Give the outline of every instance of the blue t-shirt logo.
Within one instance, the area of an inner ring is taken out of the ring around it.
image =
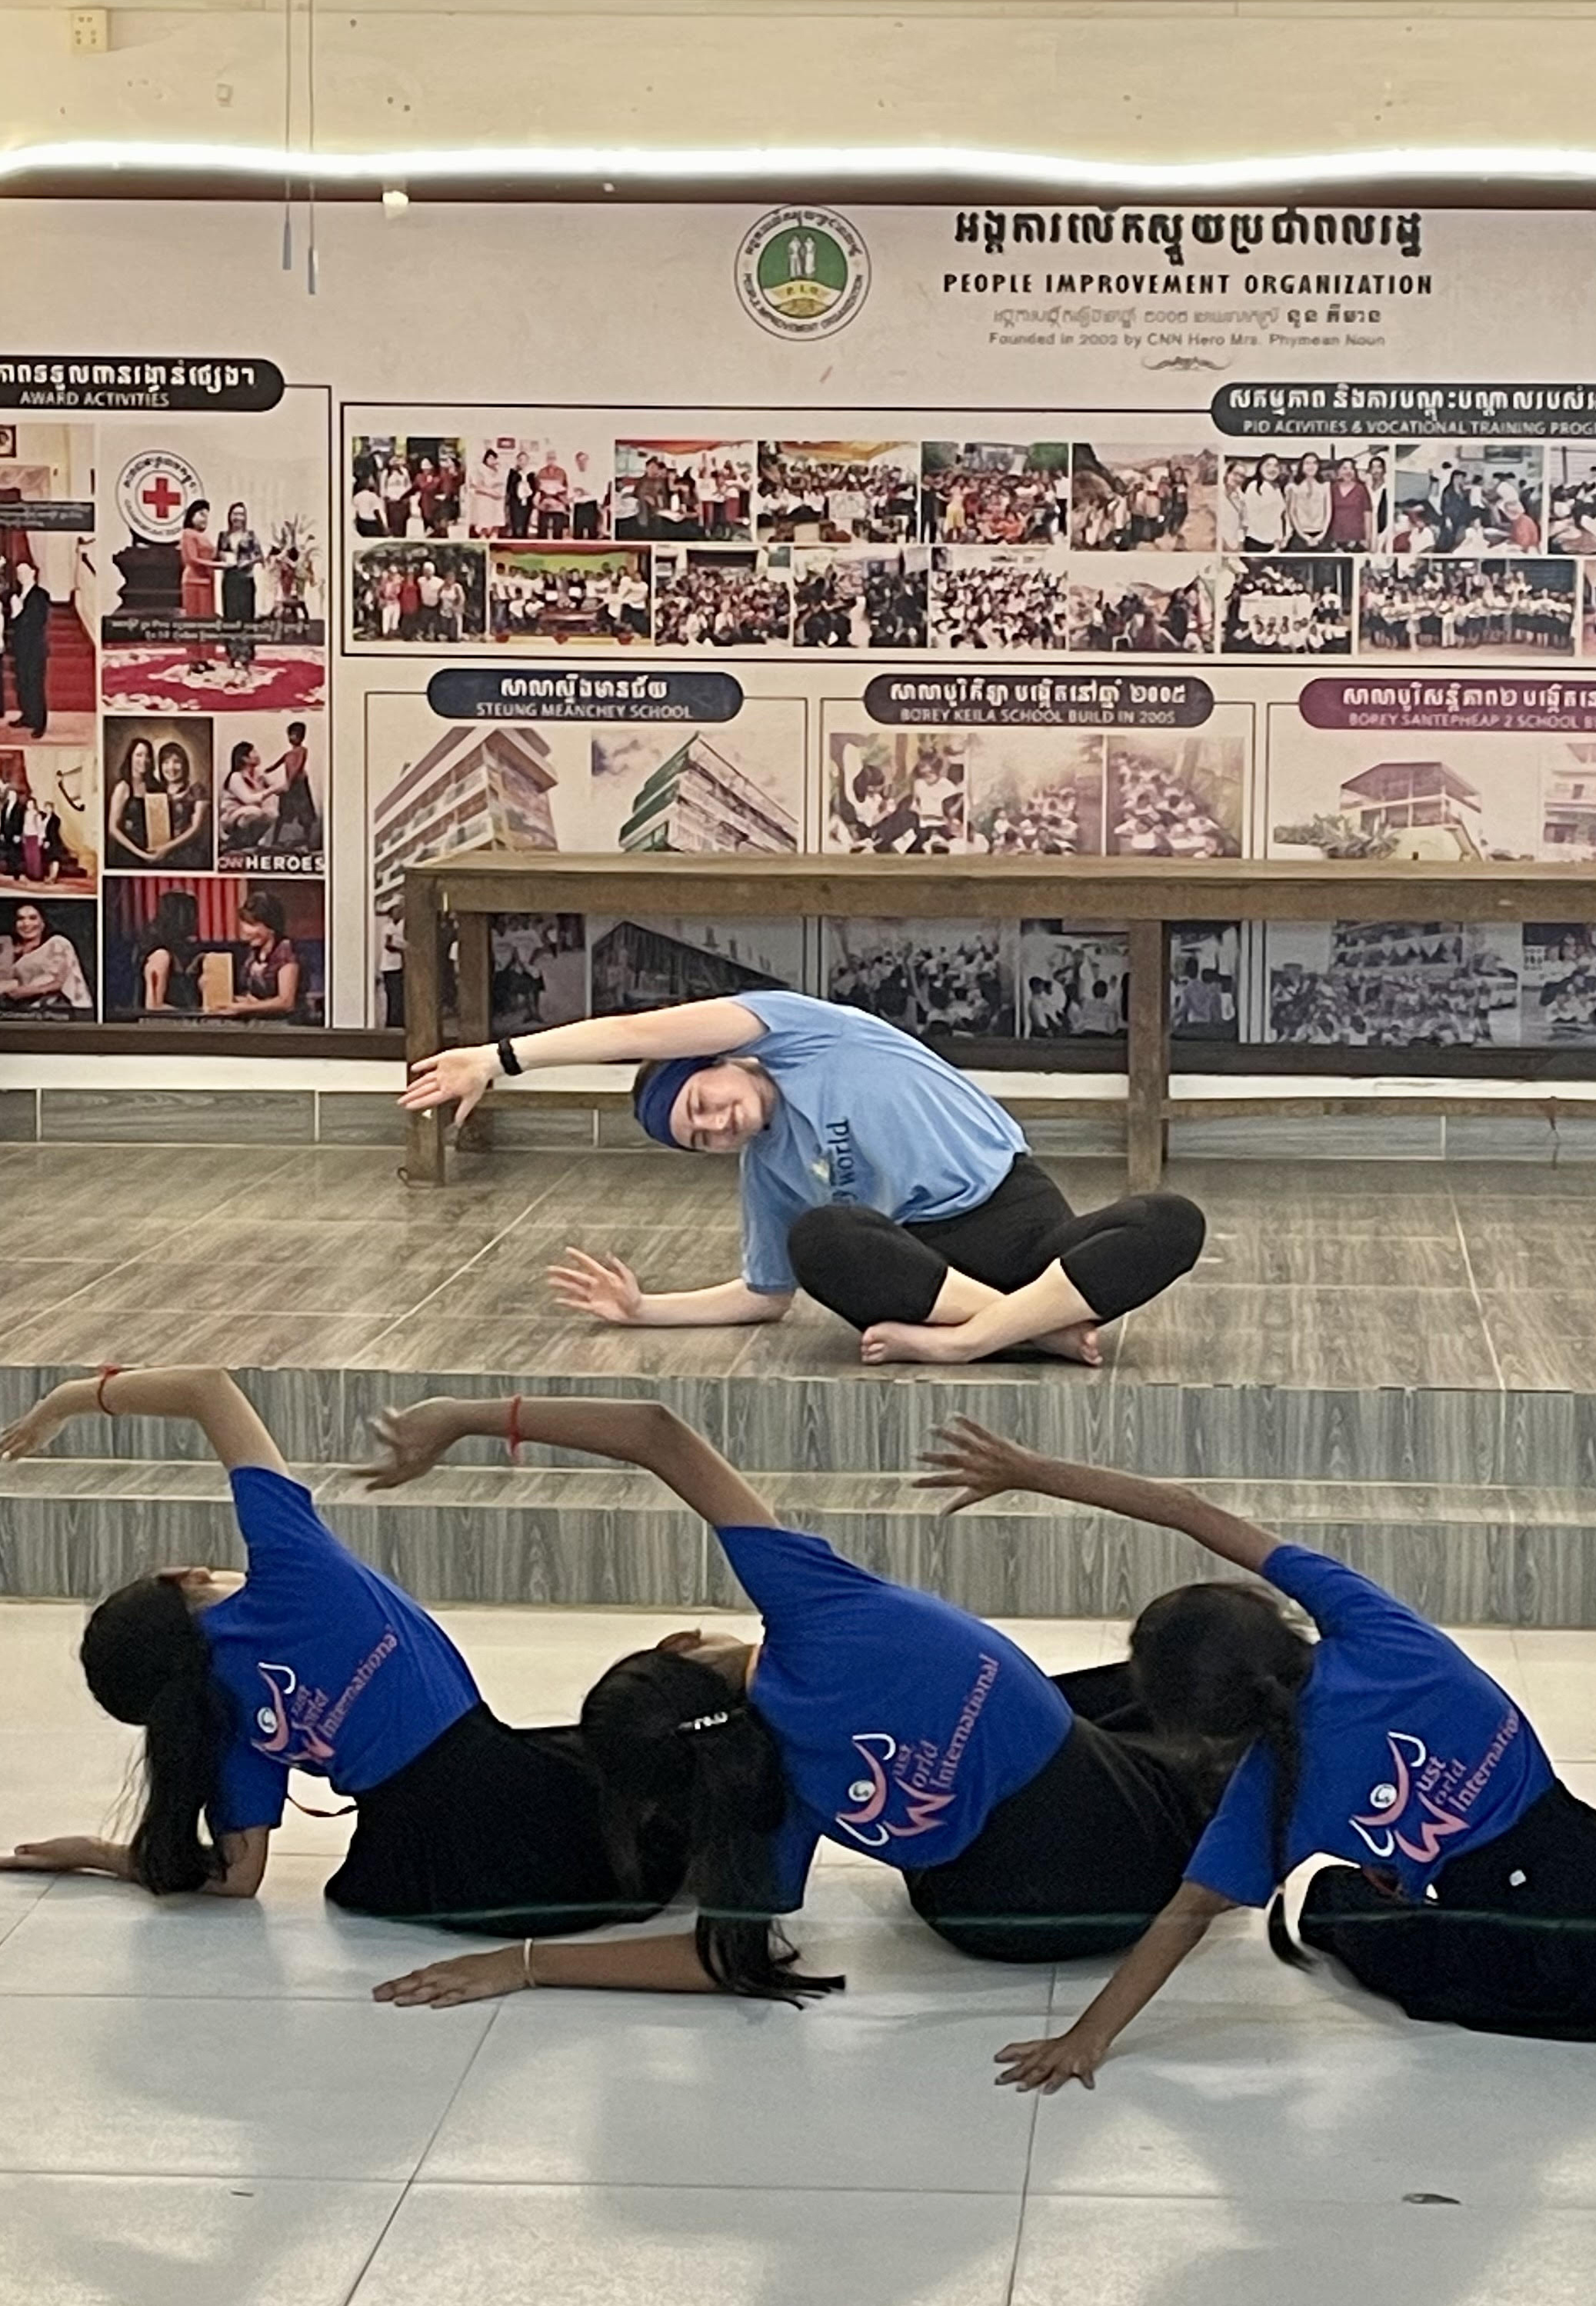
[[[1432,1756],[1423,1740],[1409,1733],[1387,1732],[1394,1777],[1371,1789],[1369,1813],[1351,1816],[1349,1823],[1377,1858],[1390,1859],[1399,1851],[1420,1865],[1433,1866],[1441,1855],[1445,1841],[1468,1830],[1470,1810],[1489,1781],[1504,1755],[1520,1733],[1521,1717],[1510,1709],[1481,1764],[1465,1779],[1463,1764]]]
[[[847,1794],[859,1806],[836,1813],[835,1823],[863,1846],[879,1849],[891,1841],[912,1838],[935,1829],[954,1795],[908,1783],[902,1772],[912,1764],[915,1748],[901,1748],[898,1740],[884,1733],[856,1734],[851,1741],[869,1774],[851,1782]],[[899,1769],[889,1775],[889,1765],[898,1762]],[[896,1818],[886,1815],[894,1806],[899,1811]]]
[[[252,1742],[258,1752],[268,1755],[286,1767],[323,1764],[334,1759],[335,1749],[306,1720],[291,1721],[287,1704],[300,1690],[299,1679],[292,1666],[259,1662],[257,1669],[269,1691],[269,1703],[258,1709],[255,1719],[260,1736]],[[297,1730],[301,1742],[295,1750],[289,1750]]]

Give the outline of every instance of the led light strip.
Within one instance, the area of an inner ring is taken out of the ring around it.
[[[991,184],[1011,181],[1017,189],[1123,194],[1234,194],[1394,180],[1408,183],[1502,180],[1549,184],[1596,184],[1596,149],[1543,147],[1394,148],[1357,152],[1166,164],[1109,161],[944,146],[680,149],[577,147],[424,149],[363,153],[142,141],[76,141],[0,149],[0,184],[44,174],[206,175],[359,185],[425,184],[429,180],[593,180],[609,189],[625,182],[770,180],[773,189],[797,190],[830,180],[931,180]]]

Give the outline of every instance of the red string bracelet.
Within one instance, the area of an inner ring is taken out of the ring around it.
[[[100,1368],[96,1392],[96,1401],[100,1413],[107,1416],[112,1416],[115,1413],[108,1408],[105,1397],[105,1388],[110,1379],[124,1372],[121,1365],[107,1364]]]
[[[512,1463],[517,1463],[522,1439],[519,1424],[522,1396],[517,1395],[512,1398],[507,1426],[507,1448]]]

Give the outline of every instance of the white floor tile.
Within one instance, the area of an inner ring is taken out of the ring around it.
[[[139,1749],[138,1733],[124,1731],[99,1716],[94,1724],[72,1728],[0,1730],[0,1848],[9,1850],[21,1841],[69,1834],[106,1835],[113,1831],[132,1780]]]
[[[54,1877],[35,1875],[0,1873],[0,1946],[53,1886]]]
[[[597,2187],[442,2186],[422,2182],[410,2191],[351,2306],[432,2306],[444,2298],[473,2302],[535,2300],[538,2306],[1004,2306],[1019,2220],[1019,2198],[1003,2195]]]
[[[193,1897],[159,1902],[123,1883],[64,1876],[0,1943],[0,1994],[247,1999],[296,1998],[368,2003],[373,1986],[407,1968],[458,1953],[462,1941],[450,1934],[355,1917],[326,1905],[321,1890],[329,1867],[320,1861],[273,1854],[260,1897],[249,1902]]]
[[[398,2013],[377,2005],[13,1996],[5,1999],[0,2081],[0,2171],[252,2175],[394,2181],[411,2176],[492,2020],[484,2006],[444,2012]]]
[[[1031,2110],[1021,2101],[989,2089],[994,2019],[962,2015],[956,2005],[901,2019],[748,2003],[552,1994],[523,1995],[507,2003],[422,2165],[424,2179],[579,2183],[1007,2191],[1021,2188]],[[388,2012],[397,2026],[436,2023],[427,2012]]]
[[[866,2007],[873,2015],[900,2017],[920,2010],[1033,2013],[1047,2007],[1054,1972],[1051,1964],[1006,1965],[971,1960],[944,1943],[914,1913],[900,1875],[866,1858],[863,1864],[822,1868],[812,1875],[803,1912],[794,1918],[790,1933],[810,1973],[847,1975],[848,1992],[812,2009],[815,2019],[849,2020]]]
[[[1472,2203],[1596,2208],[1596,2094],[1590,2046],[1477,2037],[1455,2028],[1415,2024],[1369,1997],[1367,2023],[1312,2024],[1294,2011],[1259,2013],[1254,2005],[1159,2005],[1137,2022],[1088,2094],[1074,2084],[1041,2103],[1031,2165],[1031,2191],[1089,2194],[1234,2196],[1267,2202],[1385,2203],[1415,2191],[1439,2191]]]
[[[1345,2302],[1395,2294],[1413,2306],[1589,2306],[1596,2262],[1596,2217],[1583,2211],[1481,2209],[1445,2204],[1414,2205],[1391,2200],[1362,2206],[1352,2217],[1338,2205],[1143,2200],[1129,2203],[1033,2197],[1027,2206],[1011,2306],[1347,2306]]]
[[[1525,1711],[1547,1750],[1558,1763],[1596,1761],[1596,1653],[1587,1660],[1558,1659],[1532,1654],[1523,1659],[1519,1693]]]
[[[400,2198],[397,2185],[243,2180],[0,2175],[0,2306],[342,2306]]]

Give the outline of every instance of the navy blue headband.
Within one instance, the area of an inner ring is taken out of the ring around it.
[[[683,1086],[696,1072],[721,1061],[713,1056],[674,1059],[659,1063],[635,1097],[634,1111],[637,1122],[650,1137],[663,1146],[685,1150],[670,1130],[670,1115]]]

